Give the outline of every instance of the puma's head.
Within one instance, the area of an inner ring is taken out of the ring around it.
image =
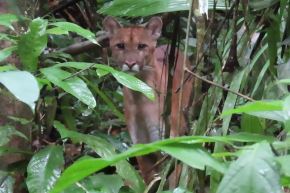
[[[107,16],[103,21],[103,25],[106,32],[108,33],[110,41],[110,46],[112,53],[112,57],[114,61],[123,71],[127,71],[138,72],[143,70],[150,69],[150,65],[154,60],[154,52],[156,45],[156,40],[160,37],[162,26],[162,20],[158,17],[152,17],[149,21],[145,26],[138,26],[122,27],[113,17]]]

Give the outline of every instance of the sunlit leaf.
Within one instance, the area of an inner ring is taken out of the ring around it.
[[[0,72],[8,71],[17,70],[17,68],[13,65],[9,65],[11,64],[8,65],[0,66]]]
[[[252,146],[245,149],[237,161],[233,162],[230,166],[227,172],[223,178],[218,188],[217,193],[243,193],[247,192],[262,193],[281,193],[281,187],[279,183],[279,171],[276,163],[274,159],[274,155],[269,144],[264,142]]]
[[[13,188],[15,180],[7,173],[3,171],[0,171],[0,177],[1,181],[0,188],[0,193],[11,193],[15,192],[12,190],[15,188]]]
[[[15,15],[11,14],[0,14],[0,25],[2,25],[10,28],[13,29],[12,23],[17,21],[18,19],[19,18]]]
[[[258,118],[258,117],[246,114],[242,114],[241,119],[241,130],[245,132],[254,133],[263,134],[263,132],[265,128],[265,119]]]
[[[26,182],[30,193],[46,193],[50,191],[56,181],[59,177],[62,169],[64,165],[64,160],[62,148],[61,146],[47,146],[45,149],[41,150],[32,157],[27,168],[27,178]]]
[[[34,71],[37,69],[38,65],[38,58],[39,56],[47,46],[47,35],[45,32],[47,25],[47,20],[41,19],[42,18],[37,18],[33,20],[32,20],[29,26],[29,30],[25,34],[20,36],[18,44],[18,49],[17,51],[23,64],[24,64],[25,69],[29,70],[30,71]]]
[[[228,110],[224,112],[223,112],[222,116],[224,116],[236,113],[248,113],[262,111],[273,111],[282,110],[283,108],[283,101],[257,101],[255,102],[251,102],[244,105],[238,107],[234,109]]]
[[[249,2],[249,6],[253,9],[258,10],[262,9],[267,8],[278,2],[280,0],[252,0],[250,1]]]
[[[0,62],[4,60],[11,55],[13,51],[14,51],[18,48],[15,46],[11,46],[13,47],[8,47],[1,50],[0,51]]]
[[[23,71],[9,71],[7,72],[0,72],[0,83],[4,85],[16,98],[30,106],[30,107],[34,112],[35,102],[39,96],[39,89],[37,81],[33,75],[31,73]]]
[[[149,144],[141,144],[135,145],[126,151],[108,158],[84,158],[79,160],[67,168],[63,173],[50,193],[58,193],[71,185],[96,172],[110,165],[114,165],[121,160],[131,157],[145,155],[156,151],[162,147],[163,148],[168,145],[168,146],[180,143],[195,144],[199,143],[214,142],[224,142],[224,143],[233,141],[246,142],[254,142],[261,141],[265,136],[255,134],[253,135],[249,134],[242,137],[236,136],[215,136],[211,137],[203,136],[193,136],[179,137],[156,142]],[[208,162],[205,164],[214,165],[215,163]],[[216,166],[213,167],[215,170]]]
[[[118,82],[127,87],[133,90],[143,93],[148,99],[153,100],[155,99],[154,90],[145,83],[137,78],[133,76],[128,74],[121,71],[118,71],[109,66],[101,65],[97,65],[97,68],[101,69],[101,70],[110,72],[116,79]],[[104,73],[103,71],[102,73]]]
[[[99,11],[99,13],[116,16],[144,16],[153,15],[159,13],[169,12],[180,11],[189,10],[189,6],[190,4],[188,0],[165,0],[167,1],[161,0],[115,0],[110,3],[105,4]],[[217,1],[216,9],[226,9],[226,7],[224,1]],[[213,0],[209,0],[208,3],[209,10],[213,8],[214,2]]]
[[[124,184],[120,176],[116,175],[106,175],[102,173],[98,173],[100,174],[94,175],[89,177],[80,183],[90,192],[94,192],[94,191],[98,192],[98,190],[103,193],[119,193],[120,189]]]
[[[90,108],[94,108],[96,106],[96,102],[94,97],[83,80],[75,76],[71,77],[73,75],[72,74],[59,68],[53,67],[49,67],[51,68],[45,68],[41,69],[41,71],[47,78],[50,81],[54,84],[61,88],[65,91],[71,94],[81,101],[85,104],[89,106]],[[63,80],[67,78],[69,78],[67,80]]]
[[[92,63],[82,62],[66,62],[64,63],[60,63],[55,65],[54,67],[65,67],[69,68],[70,67],[75,68],[81,70],[87,69],[91,67],[95,67],[96,64]]]
[[[290,161],[290,155],[286,155],[284,156],[280,156],[276,158],[277,162],[280,164],[281,168],[281,172],[285,175],[289,177],[290,177],[290,169],[289,165]]]
[[[73,140],[75,142],[80,143],[82,142],[86,144],[91,148],[99,155],[104,158],[112,157],[112,156],[116,155],[115,151],[113,146],[105,140],[104,139],[97,136],[88,135],[79,133],[74,131],[70,131],[65,128],[64,125],[57,121],[54,122],[54,127],[57,128],[60,133],[62,138],[69,138]],[[124,160],[123,160],[115,164],[117,170],[116,172],[123,178],[128,182],[130,187],[137,192],[141,192],[144,191],[144,186],[143,181],[142,181],[140,176],[128,162]]]
[[[114,76],[119,83],[131,89],[142,93],[148,98],[153,101],[155,97],[153,89],[150,87],[145,83],[132,75],[116,70],[113,68],[109,66],[100,64],[89,63],[83,62],[68,62],[64,63],[57,64],[53,67],[72,67],[81,70],[87,69],[93,67],[97,68],[96,72],[97,72],[98,75],[104,75],[110,73]]]
[[[58,26],[55,28],[51,28],[53,29],[48,30],[48,33],[63,34],[67,34],[67,32],[72,32],[76,33],[81,36],[87,39],[96,44],[98,44],[96,40],[95,35],[90,31],[85,29],[80,26],[73,23],[67,22],[57,22],[53,23],[50,23],[50,25],[54,26]]]
[[[26,136],[22,133],[19,131],[15,129],[16,128],[10,125],[3,125],[5,126],[0,126],[0,146],[2,146],[8,143],[10,140],[12,136],[18,136],[27,140],[28,140]]]
[[[186,144],[169,144],[171,145],[160,146],[160,149],[165,152],[179,160],[194,168],[201,169],[199,170],[204,170],[206,166],[209,166],[222,173],[226,172],[226,167],[221,163],[213,158],[209,153],[204,150],[199,146]]]

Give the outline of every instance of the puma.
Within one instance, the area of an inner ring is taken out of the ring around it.
[[[134,72],[136,76],[154,89],[156,97],[154,101],[147,99],[143,94],[129,89],[125,87],[123,88],[125,117],[128,130],[131,138],[134,144],[141,143],[149,143],[157,140],[162,139],[164,131],[164,122],[163,115],[165,99],[167,93],[168,69],[166,54],[167,44],[156,48],[157,40],[161,36],[162,20],[158,17],[153,17],[143,26],[134,26],[124,27],[112,17],[108,16],[103,21],[103,26],[109,38],[110,47],[112,54],[112,58],[115,64],[124,71]],[[180,79],[182,71],[184,56],[185,55],[178,51],[176,53],[176,64],[173,76],[171,114],[170,116],[171,136],[183,135],[186,127],[186,123],[184,113],[180,112],[181,119],[180,122],[180,129],[178,128],[178,102],[180,92],[176,92],[180,86]],[[158,169],[152,170],[153,166],[159,158],[158,154],[151,154],[147,156],[142,156],[137,158],[138,164],[142,175],[146,183],[148,184]],[[183,82],[183,93],[181,110],[188,107],[190,96],[192,89],[192,79]],[[185,61],[189,64],[187,60]]]

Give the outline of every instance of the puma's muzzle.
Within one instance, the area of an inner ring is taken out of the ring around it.
[[[122,67],[122,71],[126,71],[124,72],[128,71],[135,72],[139,72],[140,70],[140,66],[137,64],[136,64],[132,66],[126,65],[128,64],[123,64]]]

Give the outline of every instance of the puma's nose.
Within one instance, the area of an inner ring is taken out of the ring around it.
[[[136,63],[136,61],[135,60],[131,60],[129,59],[125,61],[125,64],[130,68],[132,68]]]

